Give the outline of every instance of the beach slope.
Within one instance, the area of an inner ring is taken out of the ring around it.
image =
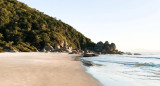
[[[77,56],[79,55],[70,55],[66,53],[1,53],[0,56],[0,86],[101,86],[101,84],[96,80],[89,75],[90,74],[85,73],[85,70],[81,65],[80,61],[76,61],[72,58]]]

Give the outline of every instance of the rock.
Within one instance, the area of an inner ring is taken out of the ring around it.
[[[91,61],[85,60],[83,59],[81,60],[84,65],[87,66],[101,66],[103,65],[94,63]]]
[[[117,50],[118,54],[122,55],[126,53],[119,51],[118,52]]]
[[[80,54],[77,50],[73,50],[73,51],[68,54]]]
[[[44,49],[42,49],[41,52],[46,52],[46,50]]]
[[[115,51],[116,49],[116,45],[113,43],[111,43],[110,47],[110,51]]]
[[[65,49],[65,51],[71,53],[72,51],[72,47],[67,47],[69,48]]]
[[[64,47],[65,40],[64,42],[64,39],[60,45],[62,47]]]
[[[109,44],[109,42],[107,40],[103,45],[103,42],[98,42],[95,46],[95,47],[94,51],[98,53],[101,52],[103,54],[119,54],[120,52],[116,49],[116,45],[113,43]]]
[[[98,54],[92,53],[86,53],[82,56],[85,57],[91,57],[98,56]]]
[[[67,52],[71,53],[72,51],[73,50],[66,49],[66,53]]]
[[[132,53],[130,52],[126,52],[127,55],[132,55]]]
[[[101,52],[102,51],[104,46],[103,42],[99,41],[101,42],[99,42],[95,45],[95,49],[97,52]]]
[[[101,52],[97,52],[97,54],[103,54]]]
[[[84,51],[82,49],[80,53],[82,53],[83,55]]]
[[[134,55],[142,55],[139,53],[134,53]]]
[[[93,63],[91,61],[83,60],[82,59],[83,64],[87,66],[93,66]]]
[[[62,47],[64,49],[68,49],[69,47],[68,48],[68,44],[64,39],[60,45],[60,47]]]
[[[93,57],[93,55],[91,54],[87,54],[87,53],[82,56],[84,57]]]
[[[45,46],[44,49],[48,52],[54,51],[54,48],[51,46]]]
[[[19,52],[17,50],[13,49],[4,49],[5,52]]]
[[[9,52],[19,52],[16,50],[9,50]]]
[[[71,50],[72,50],[72,47],[67,48]]]
[[[54,51],[56,52],[60,50],[60,46],[56,46]]]
[[[94,53],[94,54],[91,55],[93,56],[99,56],[99,55]]]
[[[66,42],[64,42],[64,48],[67,49],[68,47],[68,43]]]
[[[84,54],[89,53],[89,52],[90,51],[86,50],[85,49]]]
[[[109,44],[109,42],[107,40],[104,44],[104,46],[108,46]]]

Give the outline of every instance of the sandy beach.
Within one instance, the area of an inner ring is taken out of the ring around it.
[[[75,61],[74,58],[75,57],[79,55],[70,55],[66,53],[0,53],[0,86],[101,86],[101,84],[96,80],[86,73],[84,68],[81,65],[80,61]]]

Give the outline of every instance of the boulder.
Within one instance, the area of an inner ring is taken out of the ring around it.
[[[68,44],[64,39],[60,45],[60,47],[62,47],[64,49],[68,49],[69,47],[68,48]]]
[[[104,44],[104,46],[108,46],[109,44],[109,42],[107,40]]]
[[[131,52],[127,52],[124,54],[131,55],[133,54]]]
[[[99,42],[95,45],[95,49],[97,52],[101,52],[102,51],[104,46],[103,42],[99,41],[101,42]]]
[[[106,52],[110,52],[110,45],[108,41],[107,40],[104,44],[104,48],[103,52],[108,53]]]
[[[60,50],[60,46],[56,46],[54,51],[56,52]]]
[[[66,42],[64,42],[64,47],[65,49],[69,48],[68,45],[68,43]]]
[[[81,54],[76,50],[71,50],[73,51],[68,54]]]
[[[90,51],[86,50],[85,49],[84,54],[89,53],[89,52]]]
[[[42,49],[41,52],[46,52],[46,50],[44,49]]]
[[[92,53],[86,53],[82,56],[85,57],[91,57],[98,56],[98,54]]]
[[[62,47],[64,47],[65,40],[64,42],[64,39],[60,45]]]
[[[83,60],[81,60],[84,65],[87,66],[103,66],[100,64],[94,63],[94,62],[82,59]]]
[[[55,49],[51,46],[45,46],[44,49],[49,52],[53,51]]]
[[[17,50],[13,49],[4,49],[5,52],[19,52]]]
[[[82,60],[82,63],[86,66],[94,66],[93,62],[92,61]]]
[[[65,50],[68,52],[72,52],[72,47],[68,47],[69,48]]]
[[[110,52],[111,50],[109,45],[107,46],[105,46],[105,48],[106,52]]]
[[[16,50],[9,50],[9,52],[19,52]]]
[[[94,51],[98,53],[101,52],[103,54],[118,54],[120,52],[116,49],[116,45],[113,43],[109,44],[109,42],[107,41],[104,43],[100,41],[101,42],[98,42],[95,46],[95,47]]]
[[[110,51],[115,51],[116,49],[116,45],[113,43],[111,43],[110,47]]]
[[[134,55],[142,55],[139,53],[134,53]]]
[[[97,52],[97,54],[102,54],[102,52]]]

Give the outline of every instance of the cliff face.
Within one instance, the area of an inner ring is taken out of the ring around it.
[[[46,46],[59,47],[59,46],[63,48],[64,47],[71,47],[74,49],[88,49],[93,48],[95,44],[88,38],[76,30],[71,26],[65,23],[60,20],[58,20],[55,18],[49,16],[35,9],[29,7],[25,4],[17,1],[18,0],[0,0],[0,51],[16,50],[19,51],[27,51],[25,52],[32,51],[41,50]],[[62,43],[65,41],[65,42],[63,45]]]

